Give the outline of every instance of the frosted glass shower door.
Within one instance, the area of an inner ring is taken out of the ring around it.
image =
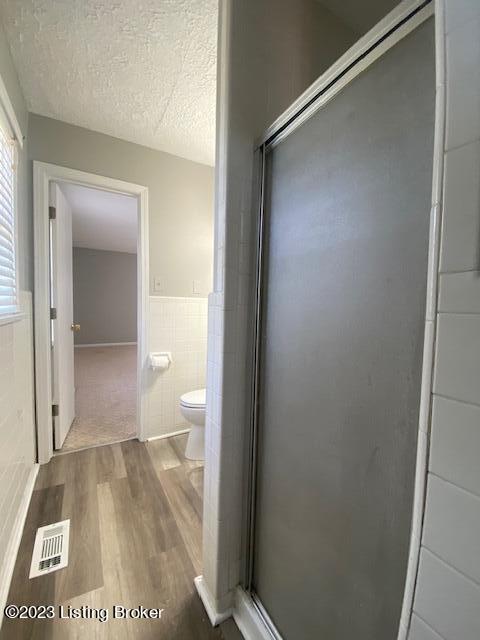
[[[435,74],[434,67],[434,25],[431,17],[390,49],[291,134],[266,152],[263,276],[261,288],[262,305],[260,343],[255,516],[252,591],[285,640],[396,640],[406,574],[413,496],[423,348],[434,125]]]

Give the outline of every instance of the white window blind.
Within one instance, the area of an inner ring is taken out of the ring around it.
[[[17,289],[15,243],[15,163],[16,157],[15,142],[12,136],[5,126],[2,126],[0,121],[0,316],[12,314],[17,312]]]

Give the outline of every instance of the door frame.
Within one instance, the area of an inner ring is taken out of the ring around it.
[[[138,205],[137,214],[138,229],[137,240],[137,436],[139,440],[144,441],[146,411],[145,370],[147,359],[148,335],[149,257],[149,227],[148,188],[145,186],[91,173],[34,160],[33,165],[34,260],[34,334],[37,448],[37,457],[40,464],[48,463],[53,454],[53,436],[50,332],[49,219],[49,182],[65,182],[136,197]]]

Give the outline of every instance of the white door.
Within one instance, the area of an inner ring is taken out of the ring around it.
[[[58,184],[51,182],[50,193],[50,205],[55,208],[55,218],[51,220],[51,293],[52,301],[51,306],[56,309],[56,318],[52,320],[52,361],[53,403],[58,409],[58,415],[54,415],[54,449],[60,449],[71,426],[75,416],[74,357],[74,337],[72,255],[72,215],[70,207]]]

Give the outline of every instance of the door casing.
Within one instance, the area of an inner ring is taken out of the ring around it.
[[[47,463],[53,454],[52,384],[51,377],[52,366],[50,344],[50,309],[49,188],[50,182],[66,182],[136,197],[137,201],[138,228],[137,251],[137,341],[138,345],[137,362],[137,438],[144,440],[144,425],[146,412],[145,375],[145,364],[147,360],[148,336],[149,253],[149,232],[148,187],[57,165],[34,161],[33,166],[34,255],[35,264],[34,273],[34,334],[37,448],[37,461],[41,464]]]

